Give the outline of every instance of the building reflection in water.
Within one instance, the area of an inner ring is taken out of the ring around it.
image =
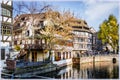
[[[119,70],[118,63],[114,64],[111,62],[99,62],[95,63],[90,63],[78,65],[70,65],[61,69],[61,70],[57,72],[47,73],[49,74],[44,74],[44,76],[45,76],[58,79],[99,79],[103,78],[106,79],[104,78],[111,79],[118,79],[119,77]]]

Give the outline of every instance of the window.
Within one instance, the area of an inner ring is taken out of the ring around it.
[[[15,40],[14,43],[14,45],[17,45],[17,40]]]
[[[80,32],[81,36],[84,36],[84,32]]]
[[[81,24],[81,21],[79,21],[78,24]]]
[[[77,42],[78,42],[78,38],[74,38],[74,41]]]
[[[2,15],[9,16],[11,16],[10,11],[6,9],[2,8]]]
[[[85,39],[83,38],[79,38],[78,41],[81,42],[85,42]]]
[[[92,34],[89,33],[88,36],[91,37],[92,37]]]
[[[40,25],[38,25],[42,28],[44,28],[43,21],[40,21]]]
[[[22,17],[21,20],[24,21],[25,19],[25,17]]]
[[[85,32],[85,36],[88,36],[88,34],[89,33]]]
[[[79,48],[79,44],[74,44],[74,48],[77,49]]]
[[[79,48],[83,48],[83,44],[81,44],[80,43]]]
[[[91,45],[89,44],[87,44],[87,48],[90,49],[91,49]]]
[[[87,22],[85,20],[84,23],[85,24],[87,25]]]
[[[61,53],[59,52],[58,51],[55,57],[55,61],[57,61],[61,60]]]
[[[5,49],[1,49],[1,60],[4,60],[5,58]]]
[[[11,29],[7,27],[7,24],[6,26],[2,26],[1,33],[2,34],[6,35],[11,34]]]
[[[29,36],[29,30],[26,31],[26,36]]]

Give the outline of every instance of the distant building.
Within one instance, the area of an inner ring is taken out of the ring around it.
[[[103,53],[106,49],[106,46],[108,48],[110,52],[113,52],[113,49],[111,45],[107,43],[105,43],[103,44],[101,39],[98,38],[98,32],[95,33],[96,39],[96,45],[95,49],[98,51],[103,51]]]
[[[83,53],[87,51],[91,51],[92,49],[92,33],[89,26],[88,26],[86,21],[82,20],[79,20],[75,21],[75,22],[72,26],[74,30],[73,31],[74,35],[75,34],[73,43],[74,47],[74,50],[72,50],[76,53],[74,54],[78,54]]]
[[[96,51],[96,47],[97,45],[96,40],[97,42],[97,37],[96,30],[92,27],[90,27],[90,30],[92,34],[92,50],[95,51]]]
[[[103,45],[101,40],[99,39],[98,38],[98,32],[95,33],[96,39],[96,45],[95,50],[99,51],[103,51]]]
[[[2,0],[1,2],[0,0],[1,8],[1,26],[0,30],[1,28],[0,32],[1,30],[0,35],[1,33],[0,40],[0,49],[1,53],[0,51],[1,62],[2,68],[4,65],[5,67],[4,62],[7,57],[6,55],[10,54],[9,53],[10,48],[12,39],[12,8],[13,10],[12,5],[12,0]]]

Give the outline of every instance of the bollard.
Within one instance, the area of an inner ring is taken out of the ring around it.
[[[113,58],[112,61],[114,63],[116,63],[116,58]]]

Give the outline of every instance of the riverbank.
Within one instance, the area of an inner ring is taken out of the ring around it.
[[[48,73],[54,71],[58,71],[62,69],[62,67],[66,66],[71,65],[73,64],[72,59],[72,58],[69,59],[57,61],[52,62],[42,66],[28,67],[30,68],[26,67],[28,68],[16,68],[15,71],[10,73],[11,74],[7,73],[6,74],[7,70],[6,71],[2,71],[3,75],[5,72],[5,74],[15,77],[19,77],[19,78],[23,77],[27,77],[26,76],[30,78],[32,74],[33,75],[41,74]],[[98,62],[112,62],[112,59],[115,58],[118,63],[119,59],[118,55],[108,55],[110,56],[106,55],[100,55],[102,56],[98,55],[100,56],[94,56],[84,57],[80,57],[79,60],[80,61],[79,64],[81,67],[81,64],[90,63],[90,64],[95,62],[95,64]]]
[[[86,57],[81,57],[80,60],[80,64],[86,63],[99,62],[112,62],[114,57],[118,63],[119,61],[119,55],[117,54],[113,54],[115,55],[99,55]]]

